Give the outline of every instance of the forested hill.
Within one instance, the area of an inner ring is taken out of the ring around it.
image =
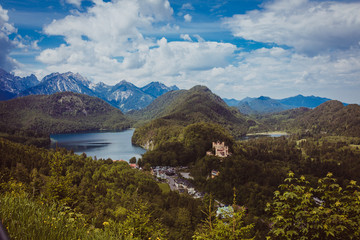
[[[294,120],[293,127],[298,128],[304,131],[310,132],[314,134],[324,133],[332,135],[338,135],[358,137],[360,136],[360,105],[352,104],[345,106],[339,101],[332,100],[324,103],[314,109],[309,111],[298,117]]]
[[[23,97],[7,101],[0,102],[0,115],[2,120],[0,124],[0,132],[12,134],[22,131],[34,136],[41,135],[48,135],[52,133],[64,133],[93,130],[121,130],[129,127],[130,123],[128,119],[120,110],[113,107],[99,98],[91,97],[86,95],[68,92],[62,92],[51,95],[35,95]]]
[[[177,127],[181,128],[193,123],[202,122],[214,123],[219,125],[230,131],[235,137],[245,135],[250,125],[247,120],[237,109],[228,107],[224,101],[219,97],[211,92],[206,86],[196,86],[188,90],[183,90],[170,92],[161,96],[146,108],[144,110],[131,114],[135,119],[139,120],[143,123],[147,121],[152,120],[136,129],[133,140],[135,144],[143,145],[154,138],[157,134],[169,135],[173,131],[175,131]]]

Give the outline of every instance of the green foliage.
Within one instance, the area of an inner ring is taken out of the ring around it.
[[[129,163],[134,164],[137,162],[136,157],[132,157],[129,161]]]
[[[247,240],[254,239],[253,235],[253,231],[254,224],[246,225],[244,220],[245,214],[245,208],[236,206],[236,203],[234,199],[234,203],[231,208],[227,208],[227,210],[224,210],[221,215],[217,216],[216,215],[213,209],[211,200],[209,203],[209,209],[207,214],[207,218],[202,226],[198,228],[193,237],[194,240],[205,240],[210,239],[219,240],[223,239],[238,240]]]
[[[158,183],[159,188],[161,189],[163,193],[169,193],[170,192],[170,188],[168,184],[164,182],[159,182],[161,183]]]
[[[136,202],[134,210],[128,210],[126,219],[120,223],[117,223],[112,221],[103,223],[105,228],[105,232],[109,233],[114,239],[136,239],[140,240],[145,239],[162,239],[166,236],[166,232],[161,224],[157,220],[153,220],[151,216],[152,215],[148,213],[148,209],[145,203],[140,202]]]
[[[285,183],[279,186],[279,190],[274,192],[274,199],[272,203],[267,205],[267,209],[272,215],[271,220],[273,224],[269,234],[268,239],[359,239],[360,235],[360,192],[360,188],[355,181],[350,181],[348,185],[343,190],[329,172],[326,177],[319,179],[316,188],[311,187],[310,182],[306,181],[305,177],[296,178],[293,172],[290,172],[285,180]]]
[[[37,239],[41,240],[52,239],[104,239],[105,235],[101,233],[101,231],[96,232],[91,229],[85,221],[82,215],[69,211],[69,209],[59,207],[55,204],[45,204],[42,202],[31,200],[27,194],[23,192],[12,193],[10,194],[0,195],[0,215],[3,223],[8,232],[11,239]],[[16,183],[17,185],[21,185],[21,183]]]
[[[180,239],[179,236],[186,236],[188,240],[193,233],[197,224],[202,219],[198,207],[201,201],[195,200],[188,196],[169,191],[162,191],[156,181],[147,173],[133,169],[126,162],[114,162],[110,160],[94,160],[84,155],[76,155],[64,149],[48,150],[11,142],[0,138],[0,150],[2,154],[0,160],[0,194],[26,192],[27,196],[31,196],[34,203],[41,201],[47,206],[53,205],[66,207],[76,214],[81,214],[89,228],[99,229],[104,229],[104,235],[99,239],[141,239],[158,236],[162,239]],[[120,230],[111,230],[105,222],[116,229],[122,229],[134,235],[121,235]],[[182,219],[182,223],[178,226],[176,222],[181,214],[186,212],[186,217]],[[19,211],[19,218],[24,218]],[[15,181],[22,184],[13,184]],[[139,229],[144,224],[144,228]],[[31,218],[34,216],[25,216]]]

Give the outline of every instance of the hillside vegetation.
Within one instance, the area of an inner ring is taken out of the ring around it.
[[[194,123],[205,122],[219,125],[230,132],[235,138],[246,134],[250,125],[247,119],[236,109],[228,107],[222,99],[211,92],[207,87],[201,86],[196,86],[189,90],[183,90],[170,92],[161,96],[146,108],[141,111],[132,113],[131,116],[139,120],[138,125],[145,122],[145,124],[137,128],[133,137],[133,143],[142,146],[149,146],[149,143],[156,147],[162,141],[178,136],[184,127]]]
[[[325,134],[336,135],[351,136],[356,137],[360,136],[360,105],[352,104],[345,106],[339,101],[332,100],[322,104],[316,108],[301,115],[294,120],[293,127],[297,127],[304,131],[309,132],[313,134]]]
[[[130,127],[130,122],[126,116],[118,109],[114,108],[104,101],[97,98],[81,94],[65,92],[49,95],[36,95],[28,96],[7,101],[0,102],[0,115],[2,120],[0,124],[0,131],[4,134],[11,135],[12,138],[24,136],[27,137],[46,137],[53,133],[66,133],[83,131],[106,130],[122,130]]]
[[[278,113],[262,115],[256,116],[254,119],[258,124],[250,129],[251,132],[278,131],[286,131],[290,133],[295,133],[308,136],[325,135],[345,136],[354,137],[360,136],[360,106],[355,104],[351,104],[344,106],[344,104],[335,100],[330,100],[313,109],[301,108],[288,110]]]
[[[201,220],[201,202],[186,195],[180,195],[175,192],[163,193],[155,179],[148,173],[133,169],[125,162],[114,162],[110,160],[94,160],[84,154],[76,155],[63,149],[49,150],[18,144],[0,138],[0,150],[1,154],[0,165],[0,216],[2,221],[8,229],[11,239],[57,239],[157,239],[190,239],[197,225]]]

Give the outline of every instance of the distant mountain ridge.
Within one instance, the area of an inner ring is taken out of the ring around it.
[[[304,96],[300,94],[299,95],[292,97],[282,99],[278,100],[281,103],[285,105],[295,107],[293,108],[304,107],[311,108],[315,108],[323,103],[324,103],[332,99],[327,98],[325,98],[314,96]]]
[[[133,84],[124,80],[114,86],[109,86],[103,83],[100,83],[92,87],[92,90],[97,93],[99,97],[105,100],[114,106],[118,108],[124,112],[127,112],[131,110],[136,110],[141,109],[145,107],[151,103],[154,99],[154,97],[144,92]]]
[[[0,100],[6,100],[10,99],[14,97],[22,91],[26,89],[34,86],[38,84],[39,84],[39,82],[35,75],[31,75],[27,77],[22,78],[11,74],[0,68]]]
[[[223,99],[229,106],[235,107],[239,109],[241,113],[246,114],[260,114],[275,113],[287,110],[301,107],[314,108],[332,99],[322,97],[297,95],[297,96],[281,99],[273,99],[269,97],[261,96],[258,98],[252,98],[248,97],[241,100],[231,99]]]
[[[145,86],[140,88],[131,83],[124,80],[113,86],[105,85],[107,84],[101,82],[97,84],[92,83],[84,77],[77,73],[68,72],[66,73],[53,73],[46,76],[39,82],[34,75],[24,78],[17,77],[1,69],[0,70],[0,100],[6,100],[21,96],[34,95],[48,95],[59,92],[71,92],[84,94],[95,97],[99,97],[114,106],[125,112],[132,110],[138,110],[143,108],[150,104],[154,99],[169,91],[178,90],[177,86],[168,87],[160,82],[152,82]]]
[[[168,87],[165,85],[159,82],[152,82],[147,85],[141,88],[142,91],[156,98],[166,93],[166,92],[178,90],[180,89],[176,86],[175,85]]]
[[[36,95],[48,95],[59,92],[69,92],[80,93],[85,94],[91,96],[96,96],[96,93],[89,89],[90,81],[83,77],[79,74],[75,74],[71,72],[61,74],[59,73],[53,73],[44,77],[38,85],[34,86],[23,91],[19,93],[19,96]]]

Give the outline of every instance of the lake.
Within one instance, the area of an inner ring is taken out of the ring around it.
[[[106,159],[110,158],[114,160],[124,160],[128,161],[132,157],[140,158],[142,153],[143,154],[147,151],[139,146],[132,145],[131,140],[132,136],[134,132],[134,128],[120,132],[96,132],[84,133],[62,134],[57,134],[51,135],[51,147],[56,149],[56,146],[65,148],[69,150],[73,150],[76,154],[80,154],[85,153],[89,156]]]
[[[262,133],[258,133],[248,134],[240,139],[242,140],[246,140],[259,138],[264,137],[274,137],[289,136],[289,134],[285,132],[264,132]]]

